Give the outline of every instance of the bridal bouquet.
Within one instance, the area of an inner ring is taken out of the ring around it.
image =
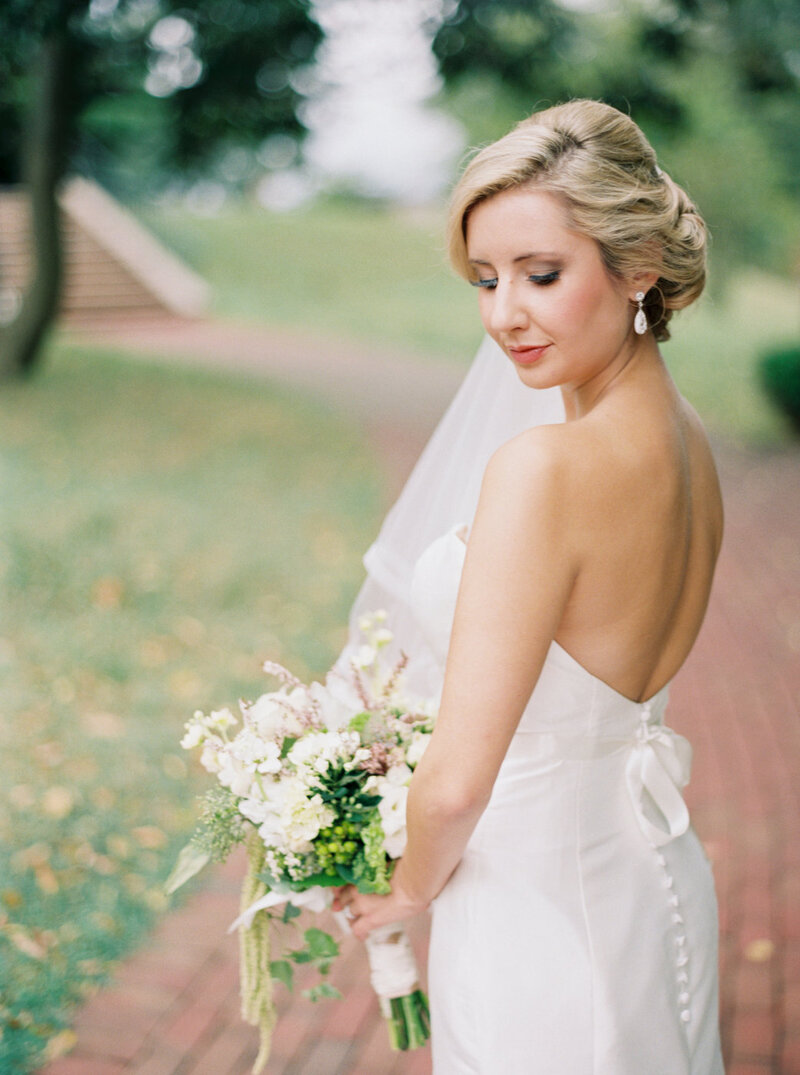
[[[406,657],[387,669],[379,652],[393,639],[381,612],[359,622],[365,639],[346,667],[331,669],[324,683],[303,684],[281,665],[266,661],[263,671],[277,678],[281,687],[241,706],[239,719],[227,707],[207,715],[197,711],[187,725],[181,746],[201,749],[200,762],[219,782],[205,797],[200,828],[180,856],[166,887],[171,893],[211,860],[222,861],[239,842],[246,845],[249,866],[242,890],[242,913],[231,928],[240,929],[242,1015],[261,1030],[261,1046],[254,1070],[261,1071],[268,1057],[275,1014],[272,993],[274,978],[292,987],[292,964],[312,963],[325,977],[339,949],[331,935],[317,928],[305,930],[303,945],[275,960],[271,957],[270,928],[276,918],[288,924],[304,909],[319,913],[331,905],[331,887],[352,884],[361,892],[387,893],[393,864],[405,847],[405,805],[412,772],[427,746],[435,716],[435,704],[406,697],[402,689]],[[421,1046],[429,1036],[428,1002],[418,986],[418,972],[402,925],[375,930],[367,939],[372,981],[388,1024],[391,1047],[402,1050]],[[306,993],[313,999],[340,995],[325,980]]]

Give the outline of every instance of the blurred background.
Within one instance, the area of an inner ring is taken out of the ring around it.
[[[446,192],[469,149],[494,139],[536,108],[576,96],[598,97],[632,114],[653,142],[662,164],[697,200],[713,232],[710,287],[700,304],[677,316],[664,354],[683,392],[700,410],[718,443],[749,453],[785,453],[800,427],[800,8],[793,0],[39,0],[4,0],[0,10],[0,614],[0,1073],[25,1073],[71,1048],[73,1012],[167,908],[162,881],[191,829],[202,779],[177,746],[188,714],[262,693],[262,659],[284,660],[301,679],[323,675],[345,640],[347,612],[362,576],[360,558],[434,416],[399,393],[393,414],[386,410],[398,370],[408,369],[443,402],[482,338],[473,296],[445,265],[442,235]]]

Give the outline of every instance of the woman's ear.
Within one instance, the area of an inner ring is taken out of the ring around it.
[[[630,300],[634,302],[636,293],[642,292],[646,295],[649,290],[654,286],[659,277],[658,272],[651,270],[637,273],[628,278],[629,294]]]

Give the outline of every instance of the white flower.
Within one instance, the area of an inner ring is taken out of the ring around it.
[[[185,749],[192,749],[210,738],[225,739],[225,729],[236,724],[236,719],[229,709],[225,708],[206,715],[200,710],[195,711],[191,719],[184,724],[186,732],[181,741],[181,746]]]
[[[228,745],[220,752],[220,766],[218,777],[221,784],[228,787],[234,795],[241,798],[249,795],[251,787],[254,781],[254,773],[253,768],[248,766],[232,755]]]
[[[294,852],[303,853],[311,850],[311,842],[318,834],[320,830],[332,824],[335,819],[335,811],[323,801],[318,792],[309,796],[305,787],[299,780],[287,782],[286,794],[280,818],[285,836],[287,849]]]
[[[374,642],[376,646],[381,647],[386,645],[392,641],[394,637],[393,633],[385,628],[378,630],[374,636]]]
[[[228,707],[222,708],[224,709],[212,711],[207,719],[207,725],[209,729],[218,733],[222,734],[226,728],[237,725],[237,719]]]
[[[289,693],[285,687],[278,691],[266,693],[262,695],[254,702],[246,706],[247,720],[263,739],[280,738],[287,735],[292,736],[301,734],[304,726],[301,718],[301,713],[308,710],[309,706],[307,695],[303,688],[295,688]]]
[[[365,634],[371,630],[373,626],[373,620],[371,616],[367,615],[363,615],[358,618],[357,624],[359,631]]]
[[[280,747],[274,740],[264,740],[251,728],[244,728],[229,746],[229,753],[251,772],[268,773],[277,773],[281,770]]]
[[[246,818],[256,825],[262,825],[271,813],[271,806],[265,799],[253,797],[249,797],[239,801],[238,808],[239,812]]]
[[[185,749],[192,749],[200,744],[206,737],[206,729],[200,722],[194,721],[190,721],[185,724],[186,732],[180,742],[181,747]]]
[[[410,766],[416,766],[421,759],[431,739],[430,734],[415,730],[413,730],[411,741],[406,751],[406,760]]]
[[[365,786],[381,797],[378,807],[385,838],[383,846],[390,858],[399,858],[405,849],[407,836],[406,829],[406,807],[410,781],[412,774],[411,770],[405,763],[390,768],[385,776],[371,777]]]
[[[209,773],[216,774],[220,772],[222,765],[222,755],[225,745],[219,737],[214,736],[206,739],[200,758],[200,763]]]
[[[357,650],[352,659],[357,668],[364,669],[370,668],[376,660],[377,654],[375,648],[366,644],[362,644]]]
[[[298,739],[289,752],[287,760],[299,770],[312,770],[317,773],[325,773],[333,762],[350,761],[360,745],[360,739],[356,732],[312,732]]]
[[[338,681],[338,677],[329,675],[324,686],[316,681],[310,685],[308,693],[310,698],[317,706],[323,726],[329,731],[338,731],[348,723],[354,713],[361,708],[359,700],[355,692],[351,693],[348,685]]]

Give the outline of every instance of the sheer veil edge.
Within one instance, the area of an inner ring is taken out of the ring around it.
[[[412,690],[427,694],[436,693],[441,688],[441,674],[415,621],[408,599],[415,562],[432,541],[456,525],[472,523],[477,504],[483,473],[492,454],[504,443],[531,426],[564,421],[564,414],[560,391],[556,388],[542,390],[530,389],[521,383],[510,361],[490,338],[486,337],[457,393],[428,442],[398,498],[386,516],[377,537],[364,556],[367,577],[351,609],[349,642],[339,660],[348,660],[360,638],[358,623],[363,615],[384,608],[388,614],[387,625],[394,634],[394,656],[401,651],[411,657],[408,684]]]

